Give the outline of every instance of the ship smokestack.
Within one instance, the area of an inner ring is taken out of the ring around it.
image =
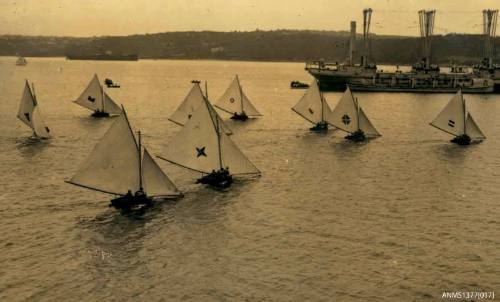
[[[349,65],[352,66],[354,65],[354,61],[353,63],[354,58],[356,41],[356,23],[355,21],[351,21],[350,26],[350,32],[349,51]]]
[[[371,58],[371,52],[369,30],[370,28],[372,11],[374,11],[370,8],[363,10],[363,51],[362,64],[363,66],[367,66]]]

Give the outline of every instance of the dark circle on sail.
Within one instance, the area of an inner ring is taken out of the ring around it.
[[[342,121],[346,126],[350,124],[351,120],[351,118],[346,114],[345,113],[342,117]]]
[[[232,103],[236,102],[235,101],[235,100],[232,96],[229,101]]]

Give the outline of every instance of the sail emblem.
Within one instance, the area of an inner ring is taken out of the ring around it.
[[[93,104],[95,102],[96,98],[92,98],[91,96],[88,96],[88,101],[92,102]]]
[[[235,100],[232,96],[230,99],[231,104],[232,103],[236,102],[235,101]]]
[[[310,107],[308,110],[310,114],[314,114],[314,112]]]
[[[192,114],[188,114],[188,118],[189,120],[192,116]]]
[[[350,118],[347,114],[344,114],[342,117],[342,121],[346,126],[350,124],[351,119]]]
[[[196,147],[197,155],[197,157],[203,156],[207,157],[206,153],[205,152],[205,146],[201,148]]]
[[[29,113],[24,113],[25,116],[28,121],[30,122],[30,117]]]
[[[448,126],[452,127],[452,129],[455,125],[455,122],[453,120],[449,120],[448,122]]]

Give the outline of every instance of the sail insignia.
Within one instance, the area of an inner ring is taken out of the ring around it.
[[[320,91],[316,80],[314,80],[296,105],[291,109],[295,112],[311,123],[316,124],[325,122],[325,117],[331,114],[331,109]]]
[[[93,77],[85,89],[80,95],[74,102],[81,106],[93,111],[97,111],[105,113],[114,115],[118,115],[121,113],[121,109],[107,94],[104,90],[96,73]]]

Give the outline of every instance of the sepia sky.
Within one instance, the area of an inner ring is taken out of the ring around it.
[[[496,9],[500,7],[500,0],[287,0],[283,1],[261,0],[31,0],[0,0],[0,34],[76,36],[123,35],[176,31],[206,30],[221,31],[241,31],[283,29],[348,30],[350,20],[358,21],[358,33],[361,32],[362,9],[370,7],[374,10],[372,18],[372,32],[379,34],[419,35],[417,10],[422,9],[436,9],[435,33],[440,34],[455,32],[478,33],[482,31],[482,10],[489,8]]]

